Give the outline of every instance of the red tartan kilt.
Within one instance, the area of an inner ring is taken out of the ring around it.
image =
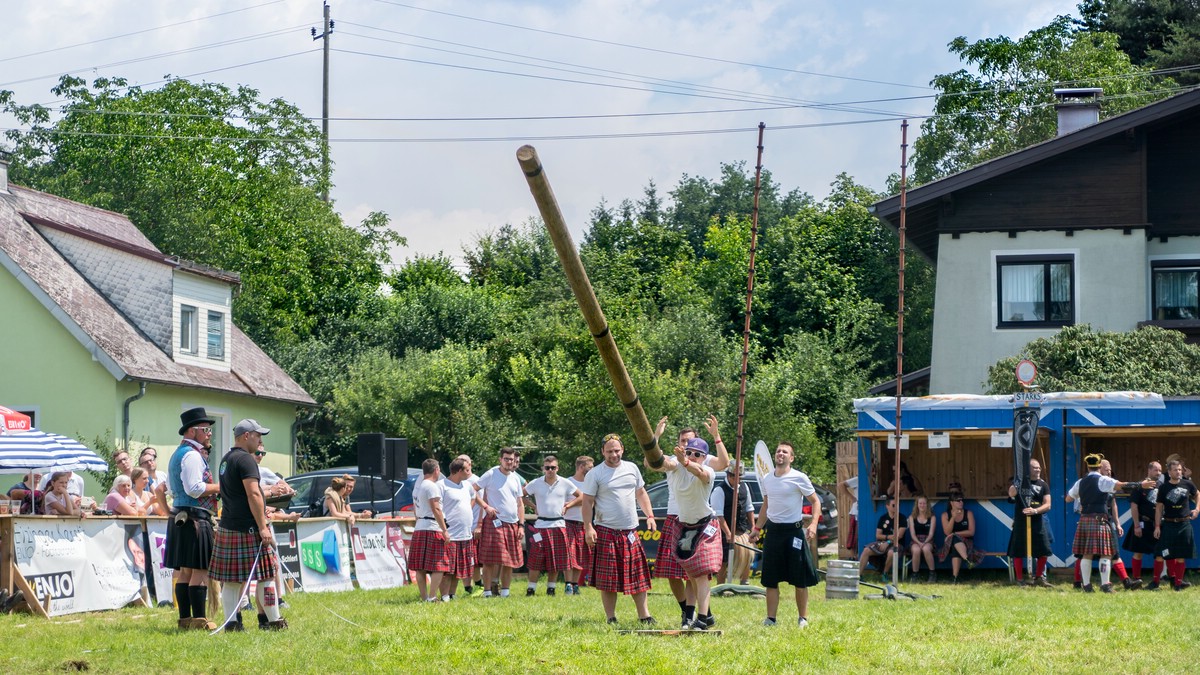
[[[588,569],[590,554],[585,538],[583,523],[569,520],[566,523],[566,531],[569,560],[568,564],[571,569],[582,570]]]
[[[668,515],[660,528],[661,535],[654,565],[653,576],[657,578],[678,579],[685,579],[689,576],[680,565],[676,557],[675,549],[680,530],[680,523],[676,515]]]
[[[1117,553],[1108,518],[1102,514],[1083,514],[1080,518],[1074,537],[1072,551],[1075,556],[1110,557]]]
[[[702,532],[697,538],[696,548],[690,557],[678,560],[680,565],[690,578],[695,579],[716,574],[722,567],[723,551],[722,539],[719,528],[711,536],[704,536]],[[717,521],[713,520],[714,526]]]
[[[634,530],[621,531],[595,525],[596,542],[592,552],[590,571],[591,585],[601,591],[635,594],[648,591],[651,586],[647,560],[640,540],[636,535]]]
[[[570,560],[569,545],[566,528],[547,528],[541,529],[529,528],[527,567],[531,570],[550,572],[564,571],[569,568]],[[541,542],[534,541],[540,534]]]
[[[446,544],[446,554],[449,568],[447,573],[459,579],[471,579],[475,565],[475,547],[473,539],[463,541],[451,541]]]
[[[450,570],[450,563],[447,552],[447,546],[441,531],[427,530],[416,530],[413,534],[410,546],[408,562],[409,569],[426,572],[446,572]]]
[[[480,564],[487,565],[499,565],[505,567],[518,568],[524,565],[524,556],[521,546],[521,523],[502,523],[500,527],[495,527],[493,519],[488,518],[483,521],[481,536],[477,553]]]
[[[266,580],[276,578],[277,560],[273,547],[261,547],[261,540],[258,534],[232,531],[216,528],[214,546],[209,568],[209,576],[216,581],[230,583],[245,583],[250,579],[251,568],[254,568],[253,580]],[[258,558],[256,566],[254,560]]]

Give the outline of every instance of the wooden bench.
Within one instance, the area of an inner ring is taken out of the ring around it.
[[[981,554],[984,558],[991,557],[997,558],[1007,569],[1010,583],[1015,581],[1015,574],[1012,561],[1006,552],[977,551],[976,553]],[[901,579],[907,582],[911,569],[911,557],[907,554],[902,557],[903,565],[901,573]]]

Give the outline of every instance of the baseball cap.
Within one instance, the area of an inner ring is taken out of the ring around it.
[[[706,454],[709,454],[709,447],[707,442],[700,438],[694,437],[687,440],[686,447],[687,450],[700,451]]]
[[[269,428],[262,427],[256,420],[248,418],[240,421],[234,426],[234,437],[236,438],[248,432],[256,432],[262,435],[266,435],[270,432]]]

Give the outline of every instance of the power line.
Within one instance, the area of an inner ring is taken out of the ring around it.
[[[838,75],[752,63],[660,49],[611,41],[490,20],[416,6],[390,0],[374,0],[380,3],[435,14],[509,28],[625,48],[708,61],[797,74],[873,84],[920,89],[931,89],[927,86],[907,84]]]
[[[0,63],[34,56],[38,56],[83,46],[87,46],[147,33],[238,13],[284,2],[286,0],[272,0],[261,4],[232,10],[224,12],[135,31],[118,35],[43,50],[15,56],[0,58]]]

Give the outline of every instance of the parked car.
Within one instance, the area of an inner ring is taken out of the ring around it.
[[[357,512],[368,508],[378,515],[411,515],[413,508],[413,488],[422,475],[421,470],[409,468],[406,481],[392,481],[379,477],[371,477],[369,481],[359,477],[358,468],[354,466],[330,468],[301,474],[285,479],[296,492],[286,509],[289,512],[304,512],[315,501],[322,496],[334,477],[348,474],[357,478],[354,490],[350,496],[350,507]]]
[[[819,486],[814,486],[822,504],[822,512],[817,529],[817,546],[823,546],[838,539],[838,514],[835,494]],[[660,523],[666,518],[668,494],[667,480],[663,479],[647,486],[647,491],[656,520]],[[756,472],[746,471],[743,475],[743,481],[749,490],[753,507],[756,513],[762,505],[762,493]],[[657,554],[658,542],[660,535],[656,532],[645,531],[644,522],[639,525],[639,535],[642,539],[648,558],[653,560]],[[714,484],[724,481],[724,472],[717,472]],[[809,513],[811,506],[806,503],[804,507],[805,513]]]

